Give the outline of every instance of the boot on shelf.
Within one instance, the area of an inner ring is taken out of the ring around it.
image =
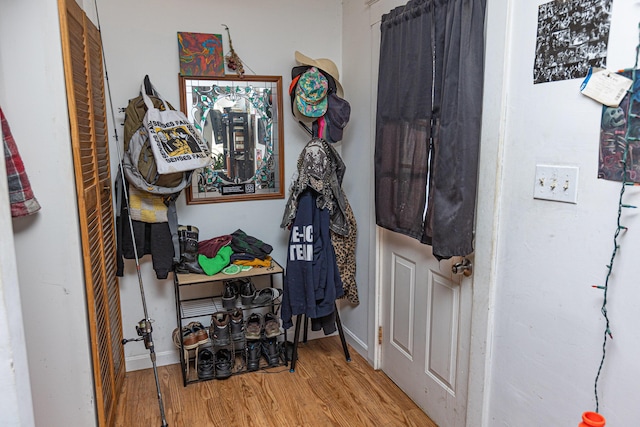
[[[176,265],[176,273],[186,273],[205,274],[198,262],[198,240],[199,230],[197,227],[189,225],[184,226],[180,225],[178,228],[178,234],[180,250],[180,263]]]

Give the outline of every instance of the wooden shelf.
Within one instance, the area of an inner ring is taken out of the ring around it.
[[[275,260],[271,260],[271,267],[254,267],[247,271],[242,271],[236,274],[226,274],[221,272],[211,276],[204,274],[195,274],[191,273],[181,274],[180,273],[176,274],[177,278],[177,283],[180,285],[187,285],[208,282],[231,280],[238,278],[278,274],[284,272],[283,267],[278,264]]]

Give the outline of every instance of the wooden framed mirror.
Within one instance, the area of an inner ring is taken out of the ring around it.
[[[181,110],[201,133],[211,148],[214,161],[211,166],[194,171],[191,184],[186,190],[187,204],[195,204],[284,198],[284,164],[282,76],[245,76],[241,78],[236,76],[210,77],[179,76],[180,100]]]

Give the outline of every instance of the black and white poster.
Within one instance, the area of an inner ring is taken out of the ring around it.
[[[534,84],[585,77],[590,67],[596,67],[605,68],[610,25],[611,5],[613,0],[556,0],[539,6],[536,51],[534,69]]]

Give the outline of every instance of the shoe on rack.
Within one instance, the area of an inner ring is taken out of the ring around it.
[[[242,343],[242,347],[245,339],[245,327],[243,317],[243,310],[240,308],[236,308],[231,312],[230,317],[230,330],[231,338],[234,343]],[[242,348],[239,346],[235,348]]]
[[[247,371],[254,371],[259,369],[260,360],[261,354],[261,343],[258,341],[248,341],[246,349],[247,357]]]
[[[246,322],[245,329],[245,336],[247,340],[257,340],[261,338],[262,326],[262,316],[258,313],[252,313],[249,317]]]
[[[233,355],[231,351],[225,348],[223,348],[218,350],[215,354],[215,377],[218,379],[225,379],[230,377],[232,372],[232,364]]]
[[[268,304],[277,299],[282,295],[282,290],[277,288],[264,288],[257,292],[256,295],[252,301],[252,305],[263,305]]]
[[[243,305],[251,305],[256,294],[256,289],[254,285],[250,279],[246,279],[241,287],[241,300]]]
[[[281,334],[280,325],[279,318],[273,313],[269,312],[264,315],[264,330],[266,338],[273,338]]]
[[[205,380],[214,378],[215,372],[215,361],[214,354],[210,346],[200,346],[197,353],[196,360],[198,379]]]
[[[198,261],[198,242],[199,230],[197,227],[189,225],[179,225],[177,231],[179,243],[180,255],[180,262],[175,265],[175,272],[183,274],[189,273],[200,274],[204,274],[204,272]]]
[[[198,347],[198,343],[195,335],[192,329],[188,327],[182,327],[181,329],[177,328],[173,329],[172,337],[174,344],[178,349],[183,348],[186,350],[190,350]],[[182,334],[182,347],[180,340],[180,334]]]
[[[268,338],[261,341],[262,349],[262,353],[266,360],[269,366],[275,366],[279,365],[280,361],[280,356],[279,347],[276,338]]]
[[[227,346],[230,342],[230,336],[229,325],[230,317],[229,313],[225,312],[217,312],[212,315],[211,319],[210,332],[210,336],[214,346],[218,347],[221,346]]]
[[[239,294],[239,293],[236,281],[224,281],[224,292],[222,298],[222,304],[224,308],[229,309],[233,309],[236,304],[236,300]]]
[[[187,327],[191,329],[195,338],[197,346],[205,344],[209,341],[209,336],[205,327],[199,322],[194,321],[189,323]]]

